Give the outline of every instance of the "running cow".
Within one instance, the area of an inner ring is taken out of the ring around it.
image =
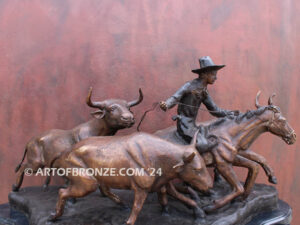
[[[77,176],[70,174],[66,177],[70,181],[70,185],[65,189],[61,188],[59,191],[59,198],[56,207],[56,212],[50,216],[49,220],[53,221],[62,216],[66,199],[73,198],[83,197],[90,193],[96,191],[100,184],[100,191],[117,203],[122,204],[121,198],[110,192],[110,188],[134,190],[134,201],[130,216],[126,223],[132,225],[134,224],[139,213],[149,192],[157,192],[161,206],[167,205],[167,186],[172,179],[179,178],[188,183],[200,191],[208,191],[213,185],[212,179],[206,167],[203,159],[195,148],[197,132],[190,145],[184,146],[171,143],[156,136],[145,133],[135,133],[127,136],[119,137],[93,137],[86,139],[75,145],[71,151],[64,154],[56,161],[60,168],[93,169],[109,168],[115,171],[116,176],[102,176],[96,173],[92,175],[80,174]],[[144,173],[136,173],[131,176],[125,173],[128,169],[132,170],[144,171]]]
[[[143,95],[141,89],[139,89],[139,99],[129,102],[119,99],[110,99],[100,102],[95,102],[91,100],[92,88],[90,88],[87,100],[87,105],[93,108],[99,109],[91,113],[94,117],[94,118],[70,130],[59,130],[57,129],[48,131],[40,135],[33,138],[27,143],[21,163],[16,167],[15,171],[17,174],[16,184],[13,185],[13,191],[18,191],[22,184],[25,168],[31,168],[35,173],[39,168],[50,167],[52,164],[54,159],[56,159],[64,152],[69,151],[74,144],[86,138],[93,136],[110,136],[115,134],[120,129],[131,127],[135,122],[133,114],[130,110],[130,108],[140,103],[143,99]],[[50,181],[50,177],[48,177],[44,188],[46,188]],[[27,163],[22,164],[26,156],[27,154]]]

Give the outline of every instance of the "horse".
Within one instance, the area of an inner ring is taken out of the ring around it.
[[[272,169],[267,163],[264,157],[253,152],[249,148],[254,141],[263,133],[268,132],[280,137],[289,145],[294,144],[296,140],[296,133],[282,115],[279,107],[274,105],[272,99],[275,95],[270,96],[268,102],[268,106],[260,106],[258,101],[260,93],[259,91],[256,96],[255,105],[257,109],[241,113],[236,116],[221,118],[203,125],[204,127],[212,136],[217,137],[218,144],[212,150],[201,154],[204,159],[207,166],[216,167],[219,172],[232,187],[233,189],[231,193],[216,200],[211,204],[203,208],[208,213],[213,211],[225,205],[235,198],[241,195],[245,200],[250,193],[258,174],[259,164],[263,168],[271,183],[277,183],[277,180]],[[157,131],[154,134],[169,141],[181,144],[186,144],[178,135],[174,126],[166,129]],[[247,177],[244,186],[242,185],[233,169],[233,166],[244,167],[248,169]]]

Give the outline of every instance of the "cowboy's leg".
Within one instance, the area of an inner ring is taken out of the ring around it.
[[[193,119],[183,116],[181,116],[177,118],[177,132],[182,139],[188,144],[190,143],[194,135],[197,130],[197,128],[195,124]]]
[[[199,126],[199,133],[197,137],[197,145],[196,147],[199,152],[199,153],[203,153],[209,151],[218,145],[217,137],[214,135],[209,134],[207,135],[208,132],[205,127],[201,126]]]

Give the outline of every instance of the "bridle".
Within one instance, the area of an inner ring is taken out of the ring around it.
[[[268,108],[270,110],[273,112],[271,119],[269,119],[266,126],[267,130],[267,131],[271,132],[270,127],[274,124],[275,118],[275,113],[280,113],[280,109],[279,111],[278,107],[271,105],[269,105]],[[283,137],[282,138],[289,143],[293,136],[296,140],[296,134],[294,130],[291,130],[288,134]]]

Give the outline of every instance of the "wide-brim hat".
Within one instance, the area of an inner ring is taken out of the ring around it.
[[[193,73],[200,74],[205,73],[203,72],[216,71],[221,69],[226,66],[224,65],[216,65],[209,56],[204,56],[206,57],[201,57],[199,60],[200,67],[201,68],[192,70]]]

